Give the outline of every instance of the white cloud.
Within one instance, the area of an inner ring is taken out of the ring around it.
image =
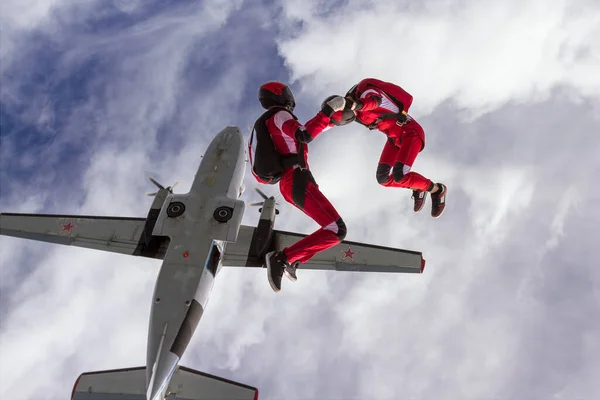
[[[507,398],[595,398],[600,390],[594,378],[600,356],[594,341],[600,329],[592,318],[598,311],[600,276],[593,260],[600,193],[593,183],[600,170],[597,139],[598,77],[590,72],[598,66],[597,7],[595,2],[548,4],[535,1],[523,3],[430,2],[401,5],[391,2],[324,9],[322,2],[287,2],[279,22],[281,53],[296,84],[300,118],[305,121],[329,92],[341,92],[363,76],[379,76],[405,86],[415,95],[414,112],[427,131],[427,145],[413,169],[449,185],[448,209],[439,221],[428,217],[429,205],[419,214],[412,213],[410,192],[379,187],[373,175],[385,138],[355,125],[328,131],[311,144],[310,164],[320,186],[347,222],[350,239],[425,251],[426,274],[418,276],[367,275],[299,271],[299,281],[275,296],[268,287],[264,270],[226,270],[216,279],[215,292],[182,364],[260,387],[261,398]],[[3,210],[30,212],[43,211],[144,216],[150,203],[142,193],[154,190],[145,179],[151,170],[165,185],[182,178],[178,193],[188,189],[209,136],[233,122],[245,130],[260,111],[254,97],[257,81],[285,75],[283,71],[259,71],[270,43],[253,39],[255,25],[267,29],[273,17],[259,8],[243,11],[243,17],[224,29],[222,24],[240,4],[216,1],[213,8],[178,8],[126,28],[65,39],[66,27],[51,32],[52,41],[68,44],[53,78],[69,80],[95,55],[106,70],[90,74],[85,100],[72,109],[51,150],[40,155],[3,140],[2,166],[28,156],[31,166],[74,143],[90,147],[84,164],[51,163],[35,174],[35,182],[9,182],[12,196],[2,198]],[[159,262],[4,238],[0,239],[3,321],[0,336],[0,381],[7,382],[0,396],[65,398],[79,372],[144,364],[149,301]],[[317,225],[282,200],[278,228],[310,233]],[[34,101],[31,125],[52,124],[54,91]],[[24,70],[3,88],[18,105],[27,104],[18,88],[30,67],[16,63]],[[447,99],[479,119],[462,121],[448,108]],[[122,11],[136,15],[142,5],[119,2]],[[247,209],[245,222],[256,223],[257,209]],[[18,63],[26,48],[9,60]],[[245,199],[257,199],[250,189]],[[276,186],[264,190],[278,195]]]
[[[391,1],[382,1],[362,7],[351,1],[347,7],[341,6],[325,17],[319,16],[321,2],[285,3],[286,14],[303,24],[302,28],[280,40],[280,48],[294,79],[321,98],[331,92],[343,94],[349,87],[367,75],[399,83],[415,96],[412,111],[416,116],[427,114],[448,99],[472,118],[510,102],[521,103],[547,100],[556,85],[572,85],[583,96],[600,96],[600,76],[596,73],[600,66],[600,8],[595,1],[554,1],[551,6],[543,0],[484,2],[427,2],[419,7]]]

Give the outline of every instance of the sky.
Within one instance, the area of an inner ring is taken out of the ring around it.
[[[245,134],[262,111],[255,95],[261,82],[285,80],[295,93],[300,121],[311,119],[326,96],[343,93],[366,76],[397,83],[415,96],[410,112],[426,130],[426,145],[412,169],[448,186],[447,208],[440,219],[430,218],[430,200],[419,214],[412,212],[411,191],[378,186],[374,172],[386,137],[356,124],[328,130],[310,144],[309,164],[320,187],[345,220],[350,240],[422,251],[428,263],[423,275],[358,274],[299,270],[296,284],[285,280],[281,293],[272,293],[264,270],[225,269],[218,275],[210,302],[181,364],[258,387],[261,399],[378,399],[592,400],[600,397],[600,312],[600,270],[596,255],[600,205],[600,3],[594,0],[487,0],[269,1],[5,0],[0,7],[0,209],[4,212],[50,213],[144,217],[151,203],[149,175],[168,185],[179,179],[175,192],[186,193],[209,140],[226,125],[238,125]],[[0,237],[0,399],[66,399],[81,372],[145,365],[146,338],[151,297],[160,261]],[[277,229],[311,233],[318,225],[282,199],[275,185],[261,188],[281,200]],[[247,170],[245,201],[258,201],[253,178]],[[257,224],[258,209],[246,209],[244,224]]]

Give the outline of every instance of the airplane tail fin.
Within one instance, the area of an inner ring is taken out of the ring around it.
[[[89,372],[81,374],[75,383],[72,394],[71,400],[146,400],[146,378],[145,367]],[[258,389],[247,385],[179,366],[173,375],[166,392],[169,400],[258,400]]]

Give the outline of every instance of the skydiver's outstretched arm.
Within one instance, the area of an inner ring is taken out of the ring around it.
[[[374,92],[370,92],[363,97],[359,99],[355,99],[348,97],[346,97],[347,104],[346,109],[360,111],[369,111],[373,110],[377,108],[381,105],[382,101],[382,97]]]
[[[309,143],[321,133],[329,127],[331,115],[335,112],[343,109],[345,105],[345,99],[340,96],[335,96],[335,97],[324,103],[320,111],[304,125],[301,124],[295,120],[290,120],[287,125],[284,124],[282,129],[286,135],[293,137],[302,143]]]

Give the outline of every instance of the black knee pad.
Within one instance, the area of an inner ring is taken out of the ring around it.
[[[379,184],[384,184],[389,181],[389,177],[391,168],[392,167],[386,164],[378,164],[376,173],[376,177]]]
[[[337,238],[341,241],[343,241],[346,236],[347,232],[347,228],[342,218],[339,218],[336,222],[338,229]]]
[[[401,181],[405,175],[404,174],[403,170],[404,168],[404,164],[402,163],[395,163],[392,172],[392,176],[394,181],[397,182]]]

